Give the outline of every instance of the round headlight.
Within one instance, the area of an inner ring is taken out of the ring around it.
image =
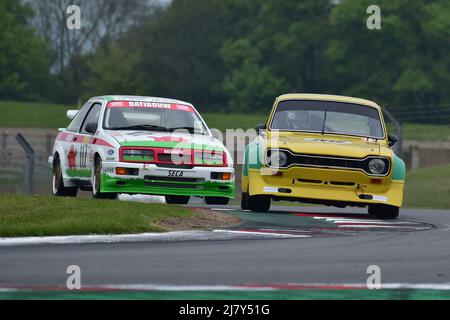
[[[369,161],[368,168],[369,166],[369,171],[374,174],[380,174],[384,173],[386,166],[386,162],[380,159],[373,159]]]
[[[270,154],[270,155],[267,160],[268,165],[272,167],[281,167],[285,166],[287,162],[287,158],[288,158],[286,153],[282,151],[272,151]]]

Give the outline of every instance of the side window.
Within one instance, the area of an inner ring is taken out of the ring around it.
[[[76,132],[78,132],[81,125],[85,116],[89,110],[91,105],[92,105],[92,102],[87,102],[81,109],[69,125],[67,129],[67,131]]]
[[[102,105],[99,103],[97,103],[93,105],[86,117],[82,126],[81,133],[85,134],[89,134],[90,133],[86,132],[86,128],[87,124],[92,123],[98,124],[98,122]]]

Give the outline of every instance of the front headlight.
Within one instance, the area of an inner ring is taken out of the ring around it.
[[[121,153],[123,161],[127,161],[138,162],[143,161],[145,162],[154,160],[154,154],[153,150],[143,149],[123,149]]]
[[[194,165],[215,166],[225,166],[226,164],[226,154],[223,152],[206,151],[200,152],[202,151],[196,151],[194,154]]]
[[[386,165],[385,161],[384,161],[381,159],[373,159],[369,161],[368,166],[370,172],[374,174],[381,174],[385,173]]]
[[[287,163],[288,157],[286,152],[282,151],[276,151],[269,151],[267,157],[266,162],[268,166],[277,168],[284,167]]]

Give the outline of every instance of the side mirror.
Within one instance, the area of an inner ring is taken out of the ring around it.
[[[218,129],[214,128],[210,128],[210,131],[212,135],[215,139],[219,139],[217,140],[223,141],[223,136],[222,132]]]
[[[267,128],[265,124],[263,123],[259,124],[258,123],[255,127],[255,129],[259,134],[259,131],[264,130],[268,129]]]
[[[88,123],[85,128],[85,130],[86,132],[91,134],[95,134],[95,133],[97,130],[97,123],[91,122],[93,123]]]
[[[67,114],[67,118],[70,120],[73,120],[77,114],[78,114],[79,110],[68,110],[66,116]]]
[[[391,147],[395,145],[398,141],[398,137],[397,136],[392,134],[388,134],[388,145]]]

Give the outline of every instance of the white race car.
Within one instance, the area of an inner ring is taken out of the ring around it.
[[[60,130],[55,142],[52,154],[48,159],[53,171],[52,193],[57,196],[76,196],[78,190],[92,190],[93,198],[114,199],[118,193],[137,194],[164,195],[169,204],[187,204],[191,196],[204,197],[207,204],[227,204],[235,192],[233,161],[225,146],[213,136],[201,116],[191,104],[186,102],[162,98],[127,96],[104,96],[91,98],[80,110],[67,111],[67,115],[72,121],[68,127]]]

